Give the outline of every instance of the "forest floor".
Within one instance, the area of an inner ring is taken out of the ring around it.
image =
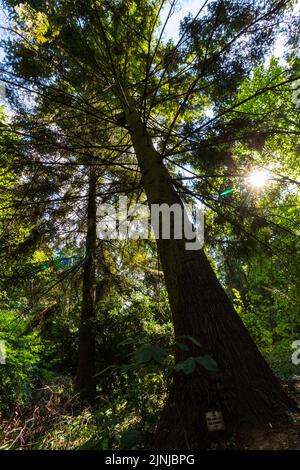
[[[251,450],[300,450],[300,376],[296,376],[289,380],[282,381],[282,384],[287,393],[299,404],[299,410],[291,414],[290,420],[288,423],[284,423],[271,426],[267,429],[261,429],[253,428],[250,433],[248,430],[244,435],[242,432],[237,436],[234,444],[234,449]]]
[[[64,395],[64,384],[60,384],[56,389],[53,385],[43,387],[39,400],[28,407],[17,407],[9,419],[0,419],[0,449],[14,449],[27,450],[31,449],[66,450],[85,448],[86,444],[97,430],[94,420],[94,410],[81,408],[75,397]],[[287,393],[299,404],[299,410],[291,414],[289,422],[275,425],[265,429],[252,428],[251,431],[240,431],[238,436],[229,441],[211,445],[211,450],[217,449],[262,450],[300,450],[300,375],[281,382]]]

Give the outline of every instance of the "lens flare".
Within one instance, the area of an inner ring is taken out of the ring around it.
[[[266,185],[270,178],[270,174],[268,171],[264,170],[254,170],[248,177],[248,182],[252,187],[256,189],[260,189],[264,187]]]

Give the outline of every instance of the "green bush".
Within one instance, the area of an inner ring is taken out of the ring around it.
[[[288,379],[295,375],[300,375],[300,365],[294,365],[291,358],[294,350],[292,348],[292,339],[290,340],[283,340],[273,346],[272,350],[264,353],[266,359],[270,365],[272,369],[277,376],[282,379]]]
[[[31,396],[34,384],[41,376],[41,371],[39,368],[39,355],[42,345],[37,333],[30,333],[26,334],[24,330],[24,321],[19,318],[15,313],[8,311],[0,311],[0,340],[4,341],[6,352],[6,363],[0,366],[0,397],[1,395],[0,410],[3,413],[8,413],[16,405],[26,403]]]

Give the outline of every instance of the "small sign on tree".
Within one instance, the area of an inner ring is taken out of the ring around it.
[[[220,411],[210,411],[205,414],[207,426],[209,431],[211,432],[224,430],[225,428],[222,412]]]

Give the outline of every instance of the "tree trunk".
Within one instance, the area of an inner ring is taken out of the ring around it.
[[[243,423],[252,425],[256,423],[265,424],[285,417],[287,412],[294,404],[286,395],[256,346],[217,278],[203,250],[187,251],[185,247],[185,241],[172,238],[168,240],[158,239],[157,245],[164,273],[173,318],[175,337],[191,336],[201,344],[201,348],[189,342],[190,348],[187,353],[178,348],[175,353],[176,362],[191,356],[210,355],[218,364],[220,372],[209,372],[199,365],[192,374],[174,373],[172,388],[156,432],[153,447],[162,449],[195,448],[203,447],[216,434],[208,431],[206,412],[221,411],[224,419],[226,432],[230,435],[241,427]],[[166,203],[170,206],[176,203],[182,204],[160,155],[155,149],[135,110],[130,106],[130,110],[126,109],[126,119],[142,174],[143,182],[149,205]]]
[[[82,303],[80,324],[79,331],[79,350],[77,372],[75,387],[75,391],[80,394],[81,399],[90,403],[94,400],[96,392],[95,371],[95,294],[95,263],[96,241],[96,187],[97,177],[94,169],[92,166],[90,170],[89,180],[87,218],[87,230],[85,252],[85,258],[83,276]]]

